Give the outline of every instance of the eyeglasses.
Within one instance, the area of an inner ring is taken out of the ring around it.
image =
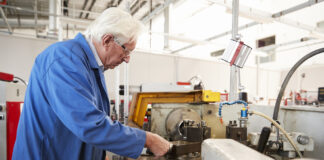
[[[132,51],[128,50],[124,45],[120,45],[123,49],[125,53],[126,56],[129,56]]]
[[[132,51],[128,49],[123,45],[121,45],[121,43],[117,40],[119,39],[114,38],[115,43],[122,47],[124,51],[125,55],[125,57],[128,57],[131,53]]]

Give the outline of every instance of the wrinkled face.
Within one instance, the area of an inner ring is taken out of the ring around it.
[[[104,66],[105,70],[109,69],[113,69],[117,66],[124,62],[128,63],[130,59],[130,55],[133,50],[135,49],[136,43],[137,42],[130,42],[123,44],[118,44],[120,43],[116,40],[115,40],[113,36],[109,34],[103,36],[101,41],[100,43],[94,42],[94,44],[98,53],[98,55]]]

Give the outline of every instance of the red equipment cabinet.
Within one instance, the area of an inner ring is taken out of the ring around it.
[[[16,139],[17,129],[21,111],[21,104],[23,104],[23,102],[6,102],[6,106],[7,106],[6,110],[7,116],[7,160],[11,160],[14,146]]]
[[[11,160],[13,150],[16,138],[17,128],[21,111],[25,93],[26,86],[21,84],[22,83],[16,83],[0,81],[0,137],[0,160]]]

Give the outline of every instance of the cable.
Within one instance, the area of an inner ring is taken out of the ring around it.
[[[315,50],[301,58],[290,70],[287,75],[282,85],[277,98],[274,110],[273,117],[274,120],[277,120],[279,111],[280,104],[286,87],[289,81],[293,74],[296,70],[303,62],[312,57],[316,55],[324,52],[324,48],[320,48],[320,49]]]
[[[260,112],[254,111],[249,111],[250,114],[255,114],[260,116],[268,120],[273,124],[285,135],[289,142],[291,144],[298,154],[300,158],[302,158],[302,154],[301,153],[296,145],[292,140],[285,130],[274,120],[272,119],[268,116]]]
[[[27,86],[27,85],[26,81],[19,77],[17,77],[15,76],[14,78],[19,80]]]

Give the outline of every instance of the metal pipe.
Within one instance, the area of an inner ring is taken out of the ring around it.
[[[19,7],[7,5],[1,5],[0,3],[0,7],[8,8],[17,10],[29,12],[34,13],[35,11],[33,10]],[[45,15],[50,16],[55,16],[59,17],[57,16],[61,16],[63,15],[53,14],[48,12],[38,11],[37,10],[37,14]]]
[[[57,35],[58,35],[57,37],[59,41],[63,41],[64,40],[63,36],[64,38],[63,26],[61,19],[61,17],[55,17],[57,23],[56,26],[58,31]],[[56,1],[56,8],[55,12],[58,13],[62,13],[63,9],[62,11],[62,2],[64,1],[58,1],[54,0]]]
[[[233,5],[232,10],[232,39],[237,40],[238,28],[238,24],[239,8],[239,0],[233,0],[232,3],[232,7]]]
[[[125,63],[124,68],[125,66],[124,71],[124,118],[123,116],[124,120],[124,123],[126,126],[128,118],[128,114],[129,110],[128,112],[129,100],[129,64],[127,63]]]
[[[148,1],[141,1],[141,3],[137,6],[139,7],[137,7],[133,10],[132,10],[131,14],[134,15],[137,13],[140,8],[144,6],[147,2]]]
[[[49,17],[49,28],[48,35],[57,36],[57,30],[58,32],[57,25],[57,21],[55,16],[51,15]],[[56,0],[49,0],[49,13],[52,14],[56,14],[57,5],[56,4]]]
[[[88,0],[85,0],[82,7],[82,10],[85,10],[85,8],[88,2]],[[81,12],[79,16],[79,18],[83,18],[82,17],[83,12]]]
[[[292,7],[282,11],[276,13],[272,15],[272,18],[277,18],[285,15],[299,10],[304,8],[309,7],[313,5],[324,1],[324,0],[308,0],[308,1]]]
[[[148,22],[150,21],[148,20],[150,20],[159,14],[174,1],[172,0],[167,0],[163,3],[165,4],[157,5],[159,6],[155,7],[155,9],[146,16],[142,17],[141,20],[144,24]]]
[[[174,75],[175,73],[174,77],[175,77],[174,81],[174,85],[175,83],[176,85],[179,80],[179,57],[177,56],[175,56],[174,59],[175,70]]]
[[[20,25],[16,18],[11,18],[6,20],[8,21],[8,22],[12,29],[13,28],[18,28],[35,29],[35,23],[34,19],[22,19],[21,21],[22,25]],[[78,28],[75,29],[81,30],[86,29],[86,24],[90,24],[90,22],[88,22],[80,23],[81,21],[79,23],[75,22],[72,21],[75,19],[67,19],[63,18],[62,20],[64,20],[63,22],[70,24],[78,24]],[[37,22],[37,28],[40,29],[45,29],[49,22],[48,19],[38,19]],[[6,23],[5,23],[2,21],[0,21],[0,28],[7,28]],[[71,25],[69,25],[69,29],[71,29]],[[64,28],[66,28],[65,26]]]
[[[73,8],[66,7],[62,7],[62,9],[65,9],[70,11],[71,10],[73,12],[82,13],[80,12],[92,14],[96,16],[100,15],[102,13],[90,11],[85,10],[75,9],[75,6],[73,6]],[[75,17],[74,14],[73,17]]]
[[[232,30],[229,30],[227,31],[214,36],[208,38],[203,41],[210,41],[224,36],[228,35],[232,33]],[[239,27],[238,26],[238,31],[244,29],[254,26],[261,23],[256,22],[252,22],[247,24],[246,24]],[[198,44],[192,44],[190,45],[189,45],[185,47],[172,51],[171,53],[176,53],[181,51],[187,49],[191,48],[197,45]]]
[[[165,35],[168,34],[169,34],[169,30],[170,22],[169,18],[170,12],[170,6],[167,6],[164,11],[164,35],[165,33],[164,38],[164,49],[168,50],[169,48],[169,36]]]
[[[233,65],[230,68],[230,86],[229,97],[229,101],[233,101],[237,100],[237,76],[236,71],[237,73],[237,67]],[[238,30],[238,20],[239,4],[239,0],[233,0],[232,5],[233,6],[232,13],[232,39],[237,40]]]
[[[256,94],[259,98],[259,86],[260,82],[259,81],[260,77],[259,79],[260,75],[260,56],[256,56],[256,62],[257,60],[256,64],[257,62],[256,67]]]
[[[7,20],[7,18],[2,8],[3,7],[0,7],[0,11],[4,21],[6,23],[8,30],[9,34],[12,34],[12,29],[10,25]]]
[[[150,31],[149,36],[149,47],[151,50],[152,42],[152,34]],[[153,4],[152,0],[150,0],[149,6],[150,8],[149,9],[151,15],[152,12],[152,4]],[[149,29],[151,32],[152,28],[152,19],[149,19]]]
[[[115,70],[115,86],[116,84],[115,89],[115,105],[116,115],[116,119],[118,122],[120,117],[118,116],[120,115],[119,110],[120,100],[119,93],[120,77],[120,68],[118,65]]]
[[[88,11],[91,11],[96,1],[97,0],[93,0],[91,3],[89,8]],[[88,19],[89,13],[86,13],[86,14],[85,18]]]
[[[37,24],[38,22],[37,23],[38,19],[37,9],[38,11],[37,6],[38,6],[37,1],[39,0],[35,0],[34,7],[34,13],[35,27],[35,33],[37,38],[38,32]]]

